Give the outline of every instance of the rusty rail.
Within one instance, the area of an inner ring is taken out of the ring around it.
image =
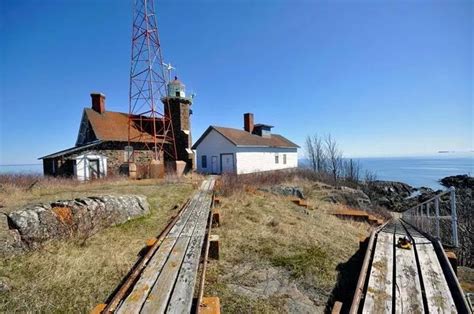
[[[156,242],[147,250],[146,254],[139,258],[131,270],[127,275],[124,280],[119,286],[112,294],[107,301],[107,304],[102,313],[113,313],[116,309],[129,290],[133,285],[138,278],[140,274],[146,266],[148,262],[154,254],[161,244],[164,238],[168,233],[177,221],[181,215],[184,208],[189,204],[190,200],[189,198],[181,207],[177,214],[171,218],[168,224],[159,235],[156,239]]]
[[[389,220],[382,225],[372,230],[364,259],[361,270],[359,278],[357,284],[353,300],[350,310],[350,314],[356,314],[358,311],[364,290],[364,287],[367,276],[368,267],[370,263],[375,241],[375,235],[392,220]]]
[[[208,227],[205,240],[204,253],[202,264],[202,268],[201,273],[198,289],[196,305],[195,314],[199,314],[200,310],[200,307],[204,293],[205,277],[207,268],[207,264],[209,252],[210,240],[210,235],[212,227],[213,213],[212,211],[214,207],[214,200],[215,196],[214,193],[212,197],[211,210],[209,216],[208,223]]]

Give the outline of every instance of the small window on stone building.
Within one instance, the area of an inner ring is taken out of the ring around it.
[[[287,162],[287,155],[285,154],[283,154],[283,164],[286,164]]]
[[[207,157],[206,155],[202,155],[201,159],[202,158],[201,162],[202,168],[207,168]]]
[[[180,92],[178,91],[176,91],[176,97],[180,97]]]
[[[279,162],[279,155],[277,154],[275,154],[275,164],[278,164]]]

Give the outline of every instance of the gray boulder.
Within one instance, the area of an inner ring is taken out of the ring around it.
[[[280,185],[278,186],[274,186],[263,188],[259,188],[258,190],[272,193],[276,195],[289,196],[293,196],[302,199],[304,199],[304,195],[302,190],[300,187],[294,186],[284,186]]]
[[[0,256],[4,254],[8,255],[13,253],[22,251],[24,248],[24,244],[21,239],[21,237],[18,231],[13,229],[12,231],[9,227],[8,221],[8,217],[6,214],[0,213]]]
[[[4,244],[0,249],[0,253],[6,253],[25,247],[32,248],[49,239],[62,238],[74,235],[90,235],[105,227],[123,223],[131,219],[148,214],[150,209],[146,197],[137,195],[124,195],[120,196],[105,195],[69,200],[62,200],[47,204],[41,204],[29,205],[11,213],[4,217],[0,217],[0,243]]]
[[[334,203],[338,203],[346,205],[351,207],[364,209],[366,210],[370,209],[372,204],[370,199],[362,190],[350,188],[348,187],[342,186],[339,190],[335,190],[325,197],[324,200]]]

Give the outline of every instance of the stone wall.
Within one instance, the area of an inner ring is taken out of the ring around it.
[[[136,195],[124,195],[120,196],[104,195],[55,202],[47,204],[37,204],[24,207],[7,215],[0,213],[0,255],[4,255],[34,248],[47,240],[65,238],[73,236],[89,236],[106,227],[123,223],[131,219],[145,215],[149,213],[149,204],[144,196]]]

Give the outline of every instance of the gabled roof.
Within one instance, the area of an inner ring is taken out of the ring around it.
[[[92,127],[97,140],[108,141],[128,142],[128,128],[129,118],[127,113],[106,111],[101,114],[90,108],[85,108],[85,114]],[[132,123],[131,128],[131,138],[138,142],[153,142],[153,136],[145,130],[140,130],[140,129],[137,123]]]
[[[238,129],[214,126],[210,126],[192,147],[195,150],[205,137],[213,130],[214,130],[220,134],[228,140],[234,145],[240,147],[269,147],[292,148],[299,148],[299,146],[282,136],[277,134],[273,134],[269,137],[263,137],[258,135],[252,134],[246,131]]]

